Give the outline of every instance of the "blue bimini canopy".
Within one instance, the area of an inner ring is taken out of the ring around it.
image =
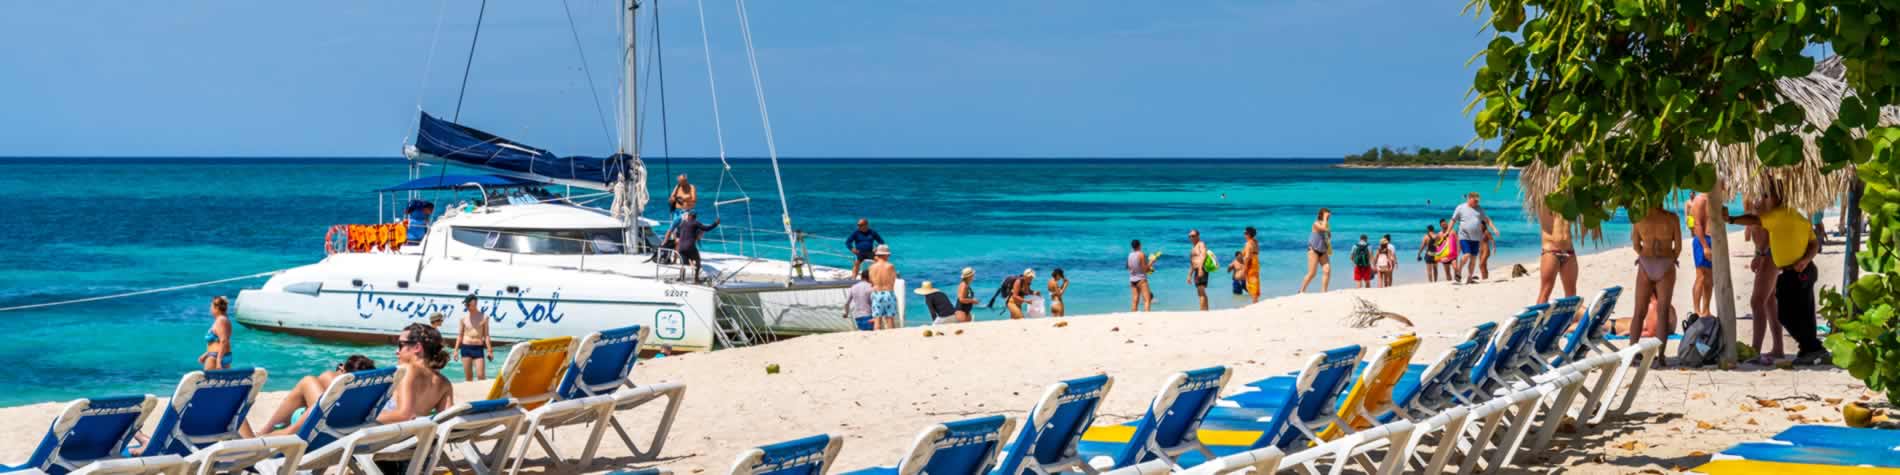
[[[543,185],[546,183],[517,178],[493,175],[440,175],[423,177],[390,187],[375,190],[379,192],[388,192],[426,190],[443,190],[470,187],[477,185],[487,188],[518,187]]]
[[[557,156],[548,151],[519,143],[473,128],[436,118],[426,113],[421,114],[415,145],[417,151],[459,165],[489,169],[510,174],[521,174],[569,183],[582,182],[606,185],[616,180],[630,161],[630,157],[618,154],[611,157]]]

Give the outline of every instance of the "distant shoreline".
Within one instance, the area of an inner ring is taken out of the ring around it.
[[[1492,170],[1498,169],[1497,165],[1470,165],[1450,164],[1428,165],[1388,165],[1353,163],[1339,163],[1332,166],[1332,168],[1357,169],[1458,169],[1475,170],[1479,169]],[[1514,170],[1516,167],[1507,167]]]

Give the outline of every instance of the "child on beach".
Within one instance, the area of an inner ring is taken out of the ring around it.
[[[1371,288],[1373,276],[1371,251],[1369,245],[1367,236],[1362,234],[1352,249],[1349,257],[1353,266],[1353,279],[1355,283],[1355,288]]]
[[[1246,285],[1241,267],[1242,263],[1241,259],[1242,255],[1242,251],[1236,251],[1227,268],[1232,282],[1232,287],[1231,291],[1233,295],[1242,295],[1246,290]]]

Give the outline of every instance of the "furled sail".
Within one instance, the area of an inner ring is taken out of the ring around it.
[[[497,174],[597,190],[609,190],[614,182],[628,176],[644,176],[643,170],[630,169],[640,167],[636,160],[624,154],[616,154],[610,157],[558,156],[546,150],[523,144],[470,127],[437,118],[425,112],[420,115],[415,142],[408,151],[411,159],[441,162],[478,169]]]

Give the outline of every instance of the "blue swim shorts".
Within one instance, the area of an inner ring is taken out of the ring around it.
[[[897,297],[893,291],[885,290],[883,291],[874,291],[872,295],[872,315],[875,317],[897,317]]]
[[[1477,240],[1461,240],[1459,242],[1461,256],[1464,255],[1470,255],[1474,256],[1479,254],[1482,242]]]

